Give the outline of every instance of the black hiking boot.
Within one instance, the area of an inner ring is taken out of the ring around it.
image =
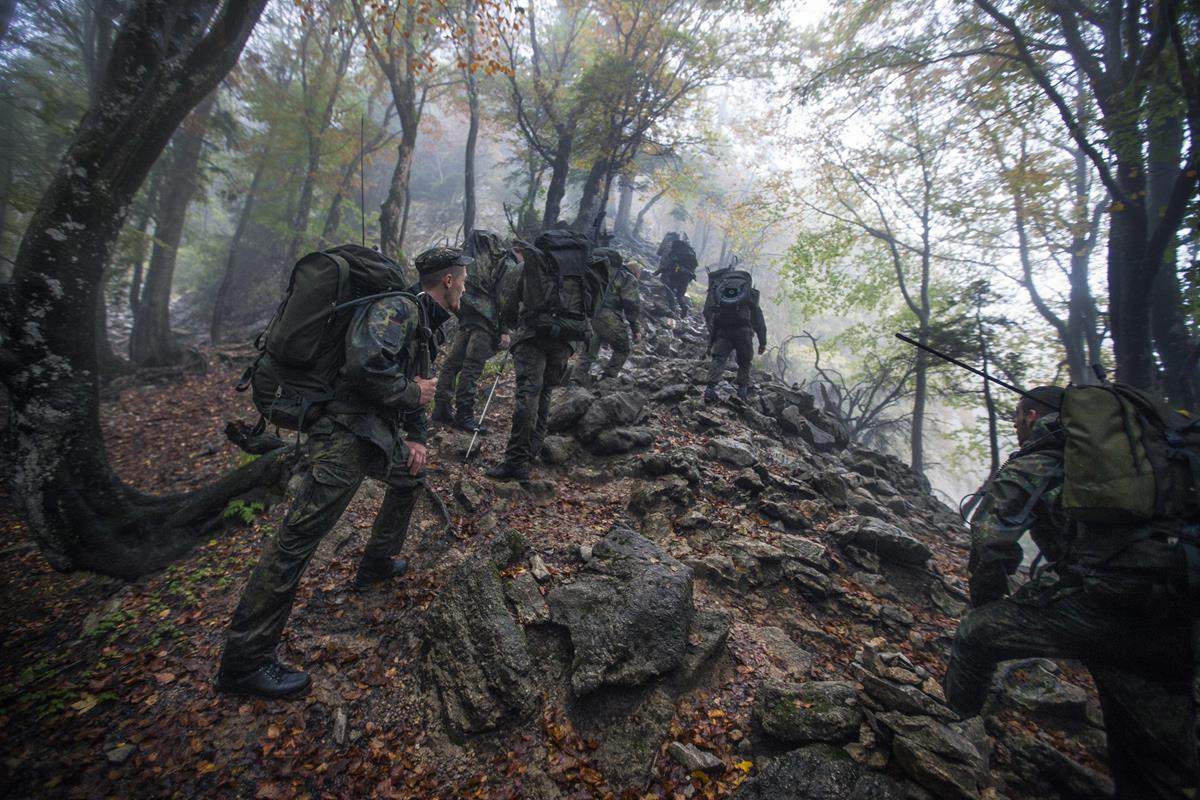
[[[718,402],[718,398],[715,387],[710,384],[706,389],[703,396],[703,401],[707,404],[712,404]]]
[[[749,387],[745,385],[739,385],[737,389],[737,397],[743,402],[747,402],[749,398]]]
[[[453,427],[457,429],[472,433],[477,433],[481,435],[487,435],[491,430],[486,426],[479,423],[470,415],[460,415],[453,421]]]
[[[484,473],[487,477],[500,481],[527,481],[530,476],[530,471],[528,465],[515,465],[505,461],[486,469]]]
[[[221,693],[259,697],[270,699],[284,699],[297,697],[310,687],[311,681],[309,675],[303,671],[293,669],[273,660],[249,672],[234,676],[219,671],[214,687]]]
[[[404,574],[407,570],[407,560],[396,558],[377,558],[365,556],[360,562],[359,567],[353,582],[354,589],[361,591],[368,588],[375,584]]]
[[[436,403],[430,416],[430,420],[435,423],[453,425],[455,420],[448,406]]]

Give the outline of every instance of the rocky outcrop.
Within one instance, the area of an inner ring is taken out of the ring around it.
[[[921,566],[933,555],[929,547],[896,526],[878,519],[848,516],[837,521],[826,530],[841,547],[852,546],[863,549],[879,557],[882,561],[895,564]]]
[[[889,778],[865,770],[850,758],[845,751],[828,744],[815,744],[792,751],[774,760],[756,776],[746,781],[732,797],[736,800],[863,800],[902,800],[904,795],[897,784]]]
[[[547,597],[553,622],[567,628],[574,653],[570,681],[576,695],[583,696],[603,686],[633,686],[680,667],[686,654],[692,611],[692,570],[628,527],[615,527],[592,550],[592,556],[575,582],[555,588]]]
[[[819,742],[844,743],[856,737],[863,719],[853,684],[843,681],[825,681],[802,683],[784,683],[771,681],[762,685],[756,694],[753,711],[755,718],[769,735],[780,741],[793,744],[807,744]]]
[[[505,722],[515,721],[536,710],[537,694],[532,683],[533,667],[523,630],[510,614],[500,570],[514,563],[524,544],[515,532],[503,532],[492,547],[469,558],[458,568],[428,612],[424,622],[424,639],[428,643],[425,663],[451,730],[461,735],[493,730]]]

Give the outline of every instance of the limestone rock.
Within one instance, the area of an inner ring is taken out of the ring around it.
[[[592,451],[600,455],[620,454],[649,446],[654,442],[655,436],[653,429],[646,427],[624,427],[604,430],[595,438],[591,445]]]
[[[689,774],[699,771],[714,775],[724,773],[726,766],[723,761],[712,754],[698,748],[693,745],[676,741],[671,743],[669,750],[671,757],[678,763],[682,765]]]
[[[553,621],[568,629],[574,653],[571,669],[571,684],[576,696],[583,696],[603,686],[635,686],[678,667],[683,662],[693,610],[691,570],[636,532],[617,525],[593,549],[592,556],[574,583],[556,588],[548,597]]]
[[[979,800],[982,790],[990,785],[989,760],[962,731],[961,726],[956,728],[925,716],[908,716],[894,712],[876,714],[877,719],[893,733],[893,754],[900,767],[908,776],[942,800]]]
[[[533,668],[523,631],[509,614],[499,568],[515,562],[512,555],[517,546],[507,536],[464,561],[446,583],[424,619],[423,632],[427,647],[426,666],[440,697],[447,719],[454,730],[460,733],[474,733],[493,730],[506,720],[524,717],[535,708],[537,696],[532,680]]]
[[[483,488],[477,483],[468,479],[461,479],[454,484],[454,493],[455,497],[467,512],[473,513],[481,507],[486,497]]]
[[[807,744],[817,742],[843,743],[855,737],[863,720],[863,714],[857,705],[856,694],[853,684],[843,681],[819,681],[803,683],[787,683],[768,681],[759,687],[755,697],[753,714],[768,734],[781,741],[794,744]]]
[[[731,797],[735,800],[848,800],[901,800],[904,796],[900,789],[891,779],[866,771],[843,750],[829,744],[816,744],[799,748],[775,759],[762,771],[745,782]]]
[[[782,629],[773,626],[751,627],[748,632],[748,638],[762,649],[768,662],[771,675],[786,681],[802,681],[808,677],[815,660],[813,654],[799,646]]]
[[[924,565],[932,555],[930,548],[895,526],[877,519],[850,516],[842,518],[828,528],[828,533],[832,535],[839,545],[853,545],[864,549],[877,555],[884,562],[907,565]]]
[[[593,402],[574,427],[576,437],[584,442],[591,442],[604,431],[618,427],[631,425],[637,421],[645,404],[645,398],[636,392],[615,392],[603,396]]]
[[[522,572],[505,581],[505,592],[517,612],[517,619],[523,625],[547,623],[550,618],[549,608],[544,598],[539,591],[535,577],[529,572]]]
[[[758,459],[752,448],[744,442],[728,437],[719,437],[709,441],[705,449],[709,456],[721,462],[737,467],[748,467],[757,463]]]
[[[568,431],[574,428],[583,417],[596,399],[596,395],[590,390],[578,387],[572,387],[555,395],[547,422],[547,431],[554,433]]]

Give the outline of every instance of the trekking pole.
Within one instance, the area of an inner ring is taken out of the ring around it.
[[[479,428],[483,423],[498,385],[499,380],[503,373],[509,359],[510,351],[506,349],[500,368],[497,373],[496,378],[490,391],[468,448],[464,457],[464,463],[468,462],[475,443],[479,435]]]
[[[984,371],[963,362],[926,345],[920,343],[900,333],[894,333],[895,337],[900,340],[936,356],[950,363],[973,373],[1024,397],[1044,405],[1044,401],[1040,400],[1029,393],[1017,387],[991,375]]]

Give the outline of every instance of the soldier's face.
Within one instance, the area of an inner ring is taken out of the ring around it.
[[[460,302],[465,289],[465,282],[467,271],[465,267],[457,267],[442,280],[446,281],[444,294],[446,302],[445,307],[455,315],[460,311]]]

